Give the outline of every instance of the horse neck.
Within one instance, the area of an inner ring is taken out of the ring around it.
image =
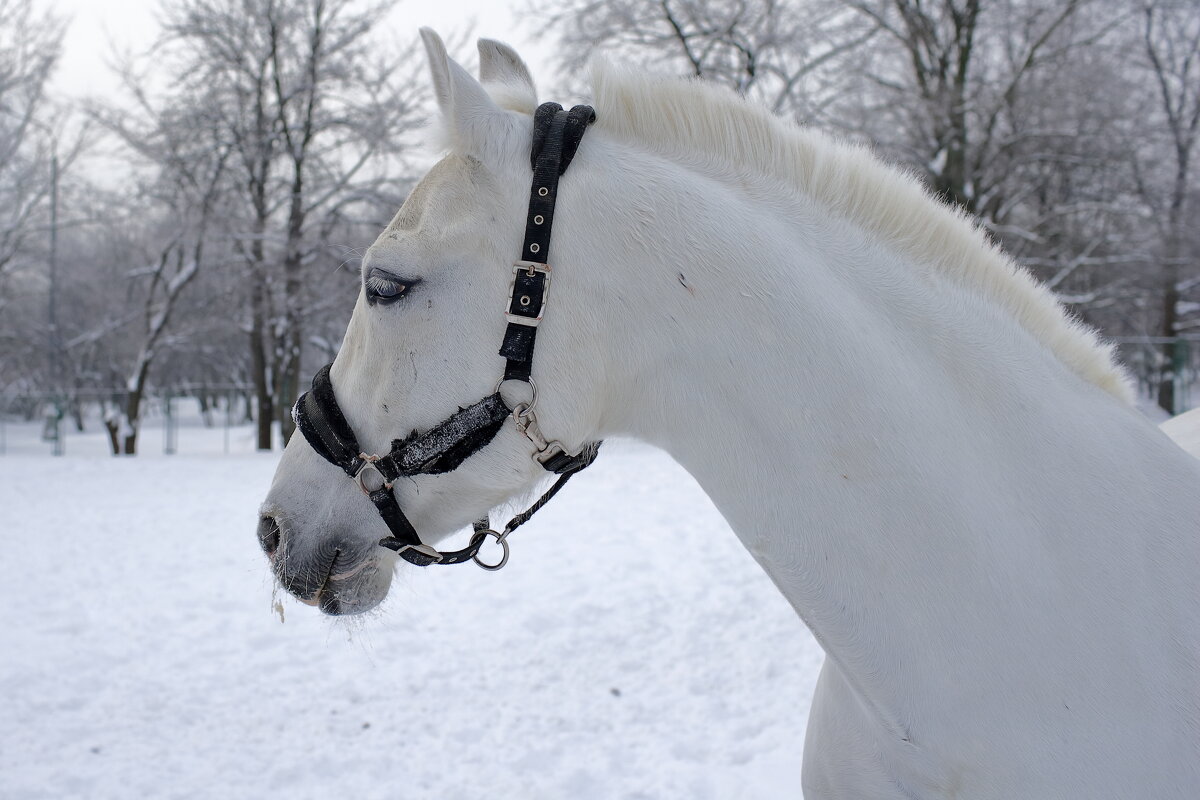
[[[1121,515],[1154,514],[1125,488],[1124,460],[1162,448],[1148,425],[1116,398],[1074,375],[993,301],[937,279],[797,194],[753,188],[735,191],[712,179],[633,153],[624,164],[639,179],[591,188],[583,218],[608,220],[616,229],[577,231],[578,257],[590,256],[609,309],[622,309],[601,325],[612,345],[611,400],[604,415],[604,432],[632,435],[662,447],[691,472],[877,716],[894,728],[906,713],[894,707],[911,672],[956,650],[966,627],[989,618],[1000,627],[1037,608],[1013,605],[1012,593],[1074,555],[1071,544]],[[1088,545],[1090,561],[1103,562],[1124,556],[1117,540]],[[1030,639],[1053,640],[1060,631],[1035,624]],[[1129,501],[1122,511],[1098,500],[1106,493]],[[1049,528],[1060,538],[1058,549],[1038,539]],[[1040,568],[1028,564],[1030,552],[1046,560]],[[1054,602],[1042,589],[1033,591],[1039,602]]]

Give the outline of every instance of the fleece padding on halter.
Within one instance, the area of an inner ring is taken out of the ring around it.
[[[433,429],[419,435],[414,430],[405,440],[393,440],[391,454],[377,462],[377,466],[390,482],[394,477],[424,474],[443,474],[454,470],[467,458],[489,443],[497,435],[511,411],[497,392],[470,406],[460,409]]]
[[[431,430],[419,435],[414,430],[408,438],[393,440],[391,451],[374,462],[376,468],[389,484],[402,476],[425,474],[440,474],[454,470],[467,458],[489,443],[497,434],[511,413],[499,394],[493,394],[466,408],[462,408]],[[362,450],[336,401],[330,377],[330,365],[326,365],[314,377],[311,391],[302,396],[295,406],[293,417],[305,438],[322,457],[340,467],[354,478],[363,467]]]

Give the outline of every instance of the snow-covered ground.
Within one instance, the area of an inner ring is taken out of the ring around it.
[[[1200,458],[1200,407],[1179,415],[1164,422],[1160,425],[1161,429],[1186,451]]]
[[[161,456],[161,432],[147,431],[143,457],[113,460],[98,433],[70,439],[65,458],[51,458],[36,426],[8,424],[0,468],[0,534],[5,598],[0,605],[0,798],[37,798],[498,798],[797,798],[805,721],[822,653],[689,476],[663,454],[628,443],[610,443],[597,463],[514,537],[512,561],[501,573],[486,573],[472,566],[402,570],[382,611],[362,620],[331,620],[275,591],[252,530],[277,457],[252,454],[250,429],[234,428],[227,457],[222,429],[181,428],[178,456]]]
[[[255,454],[249,427],[207,429],[183,408],[176,456],[163,456],[161,420],[151,419],[138,458],[111,459],[102,434],[69,435],[65,458],[52,458],[36,424],[6,424],[0,458],[0,541],[4,599],[0,606],[0,798],[390,798],[717,799],[798,797],[804,726],[822,653],[686,472],[661,453],[629,443],[608,443],[600,460],[513,538],[513,559],[501,573],[486,573],[472,566],[402,570],[383,609],[364,619],[332,620],[274,590],[252,530],[278,456]],[[1200,444],[1200,411],[1165,426],[1179,439]]]

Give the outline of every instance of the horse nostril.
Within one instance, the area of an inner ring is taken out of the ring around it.
[[[259,522],[257,530],[258,539],[262,548],[268,556],[273,556],[278,549],[280,544],[281,532],[278,522],[272,516],[263,516]]]

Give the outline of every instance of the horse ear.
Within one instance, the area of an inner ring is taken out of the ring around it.
[[[495,40],[481,38],[478,42],[480,62],[480,79],[496,102],[502,107],[522,113],[532,114],[537,106],[536,88],[528,67],[518,54],[510,46]]]
[[[429,27],[421,27],[419,31],[426,50],[434,86],[434,94],[439,107],[445,111],[451,102],[452,98],[448,63],[449,57],[444,44],[439,35]]]
[[[436,100],[442,113],[446,143],[451,149],[486,160],[490,151],[494,151],[504,139],[504,131],[511,127],[506,114],[492,99],[480,83],[449,56],[441,38],[430,28],[422,28],[420,32],[427,52]]]

